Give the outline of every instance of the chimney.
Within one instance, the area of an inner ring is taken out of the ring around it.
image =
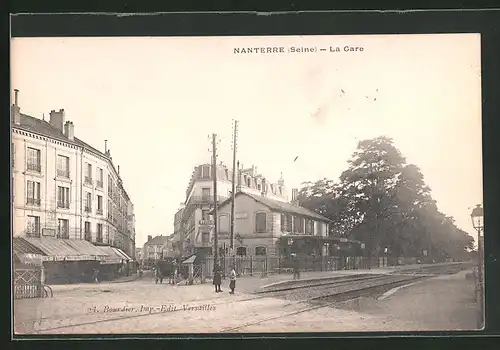
[[[71,121],[67,121],[64,126],[64,134],[69,140],[73,141],[74,139],[74,126],[72,122]]]
[[[292,190],[292,204],[298,204],[298,199],[297,201],[298,194],[298,190],[299,189],[295,188],[293,189]]]
[[[59,111],[51,110],[49,123],[54,127],[63,132],[63,128],[65,121],[65,113],[64,109],[60,109]]]
[[[152,236],[150,235],[148,235],[148,239],[147,242],[151,241],[152,240]]]
[[[105,153],[107,156],[107,141],[109,140],[104,140],[105,144]]]
[[[283,173],[280,174],[280,179],[278,181],[278,185],[283,186],[284,186],[284,182]]]
[[[11,108],[11,116],[13,124],[18,125],[20,125],[20,108],[18,104],[18,94],[19,90],[15,89],[14,92],[14,103]]]
[[[267,193],[267,183],[265,178],[262,178],[262,195],[268,194]]]

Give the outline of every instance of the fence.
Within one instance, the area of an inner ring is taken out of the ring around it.
[[[218,263],[223,272],[223,276],[227,276],[230,272],[231,268],[234,262],[236,272],[240,276],[260,276],[270,274],[291,273],[294,265],[294,263],[290,258],[273,256],[238,256],[234,258],[230,257],[223,257],[219,258]],[[387,266],[387,258],[374,258],[370,259],[365,257],[339,257],[335,256],[325,257],[310,257],[308,256],[299,258],[299,269],[302,271],[331,271],[346,270],[367,269]],[[203,272],[203,276],[208,277],[213,275],[214,263],[214,256],[207,256],[201,262],[201,269]]]
[[[43,297],[45,292],[42,283],[42,272],[41,268],[35,268],[31,269],[14,269],[14,299],[29,298],[36,298]]]

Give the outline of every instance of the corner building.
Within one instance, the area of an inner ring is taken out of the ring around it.
[[[113,164],[110,151],[102,152],[75,137],[74,123],[65,120],[65,113],[63,109],[51,111],[49,121],[22,114],[18,102],[18,91],[15,90],[15,103],[11,106],[12,124],[12,180],[13,236],[42,239],[49,236],[62,240],[68,239],[85,240],[96,245],[108,245],[121,249],[131,257],[135,257],[135,221],[133,205],[124,187],[117,168]]]

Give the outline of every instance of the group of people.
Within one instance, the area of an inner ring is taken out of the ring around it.
[[[213,284],[215,287],[215,293],[222,292],[221,288],[222,278],[222,269],[217,264],[214,269]],[[230,278],[230,282],[229,286],[230,290],[229,294],[234,294],[234,293],[236,286],[236,272],[234,266],[231,266]]]
[[[169,284],[175,284],[178,282],[179,270],[179,269],[176,262],[172,262],[172,263],[169,267],[166,272],[169,278]],[[157,266],[153,267],[153,272],[155,280],[155,283],[158,284],[158,281],[161,285],[163,282],[164,277],[163,272],[160,266]]]

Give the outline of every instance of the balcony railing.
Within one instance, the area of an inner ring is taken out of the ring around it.
[[[39,163],[34,163],[28,162],[27,165],[27,169],[28,171],[41,172],[41,164]]]
[[[84,210],[86,211],[84,212],[90,213],[92,210],[91,206],[85,206]]]
[[[70,174],[69,170],[61,169],[57,169],[57,176],[60,177],[69,178],[70,176]]]
[[[40,206],[41,201],[40,198],[27,198],[26,200],[26,204],[28,205],[35,206]]]
[[[97,209],[96,212],[96,214],[101,215],[103,215],[103,209],[101,208],[102,209]]]
[[[69,209],[70,206],[69,201],[59,201],[58,200],[57,205],[58,208]]]
[[[103,181],[97,180],[96,182],[96,186],[99,188],[103,188]]]
[[[57,234],[57,238],[64,239],[69,239],[69,232],[65,231],[58,231]]]
[[[213,195],[209,196],[194,196],[190,197],[187,203],[188,205],[191,204],[209,204],[213,203],[214,199]],[[217,202],[219,203],[227,199],[227,197],[221,196],[217,196]]]
[[[96,240],[96,242],[101,243],[103,243],[103,238],[102,233],[101,235],[97,235]]]
[[[199,225],[204,226],[212,226],[214,225],[214,221],[212,220],[199,220]]]
[[[26,232],[26,236],[29,238],[40,238],[40,232],[36,230],[34,231],[28,231]]]
[[[86,233],[85,234],[84,240],[85,238],[85,240],[90,242],[91,240],[91,234],[92,233],[88,232]]]
[[[84,179],[84,184],[88,185],[92,185],[92,178],[88,176],[85,176]]]

